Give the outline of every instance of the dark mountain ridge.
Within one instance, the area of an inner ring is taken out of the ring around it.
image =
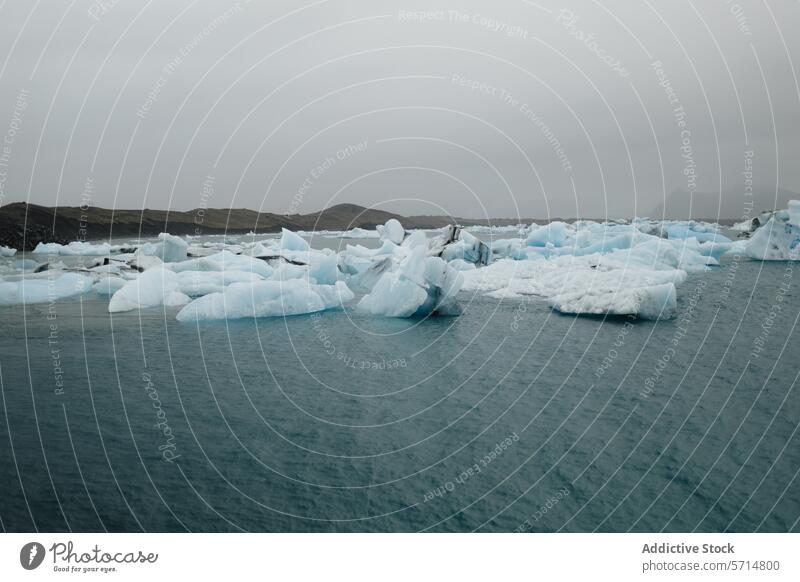
[[[77,240],[97,240],[115,237],[151,237],[163,232],[179,235],[266,233],[278,232],[283,228],[308,231],[331,230],[346,230],[358,227],[372,229],[392,218],[398,219],[407,228],[436,228],[455,223],[466,225],[506,225],[532,221],[528,219],[468,219],[446,216],[418,216],[408,217],[380,210],[370,209],[353,204],[339,204],[318,212],[306,214],[283,215],[246,209],[224,209],[200,208],[188,211],[106,209],[97,207],[48,207],[20,202],[0,206],[0,245],[31,251],[39,242],[54,242],[65,244]]]

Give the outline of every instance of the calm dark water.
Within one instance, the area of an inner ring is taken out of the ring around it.
[[[797,318],[800,313],[799,273],[785,263],[727,262],[707,275],[692,275],[680,291],[681,319],[658,322],[562,317],[538,300],[501,301],[465,294],[463,316],[410,321],[368,318],[352,312],[329,312],[316,316],[193,324],[176,323],[173,310],[156,309],[108,316],[106,300],[87,298],[57,303],[53,320],[48,305],[1,308],[0,517],[4,530],[77,531],[412,531],[426,529],[444,531],[659,531],[797,531],[800,514],[800,409]]]

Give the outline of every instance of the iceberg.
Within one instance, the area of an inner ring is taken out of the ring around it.
[[[586,290],[573,291],[553,296],[549,300],[549,304],[558,311],[571,314],[620,315],[635,315],[644,319],[673,318],[677,309],[676,290],[674,283],[663,284],[634,288],[621,288],[613,289],[593,287]]]
[[[280,251],[278,255],[263,256],[258,258],[269,262],[281,274],[274,274],[269,278],[294,278],[307,275],[320,284],[333,284],[339,279],[338,262],[338,257],[336,253],[328,248],[320,251],[313,250],[299,251]],[[286,276],[289,272],[295,274]]]
[[[262,281],[251,283],[233,283],[221,292],[213,293],[196,299],[184,307],[177,315],[178,321],[216,320],[241,318],[286,316],[317,312],[339,306],[353,299],[354,295],[342,281],[330,286],[313,285],[301,279],[292,279],[287,281]]]
[[[556,309],[567,313],[591,314],[636,315],[645,318],[668,318],[674,316],[673,290],[685,281],[687,272],[674,266],[680,261],[680,256],[671,245],[663,246],[657,242],[640,251],[636,248],[620,250],[611,253],[582,256],[566,255],[538,261],[517,261],[510,259],[501,259],[482,269],[463,272],[465,290],[488,292],[494,298],[516,298],[527,295],[539,296]]]
[[[138,249],[137,254],[157,257],[166,263],[170,263],[182,261],[187,259],[188,243],[181,238],[167,233],[161,233],[158,235],[159,243],[147,243]]]
[[[0,245],[0,257],[10,257],[15,255],[17,251],[17,250],[6,246]]]
[[[374,286],[370,293],[364,296],[358,304],[358,308],[371,314],[392,317],[407,317],[437,313],[448,314],[456,311],[455,297],[463,284],[463,278],[460,272],[452,268],[440,257],[427,257],[427,245],[416,245],[402,261],[397,269],[384,273]]]
[[[280,250],[301,251],[308,251],[310,248],[307,241],[297,234],[287,229],[283,228],[279,246]]]
[[[145,271],[138,277],[128,282],[113,294],[109,303],[108,311],[112,313],[159,306],[177,306],[186,304],[191,300],[187,295],[179,291],[180,281],[177,274],[163,266],[149,269]]]
[[[6,281],[0,282],[0,305],[30,304],[50,302],[60,299],[84,294],[92,289],[92,278],[74,273],[65,273],[58,275],[53,272],[46,277],[39,277],[35,276],[12,282]]]
[[[769,220],[755,231],[747,241],[745,245],[745,254],[751,258],[765,261],[778,260],[788,260],[795,261],[800,260],[800,201],[791,200],[788,209],[775,212]]]
[[[35,254],[48,254],[68,256],[99,256],[108,255],[115,251],[118,247],[113,247],[107,243],[94,244],[86,242],[74,241],[65,246],[58,243],[44,243],[40,242],[32,252]]]
[[[668,239],[685,239],[694,238],[701,243],[706,242],[727,243],[731,242],[730,239],[718,233],[718,226],[692,221],[675,221],[667,224],[665,228]]]
[[[190,297],[197,297],[212,293],[224,291],[224,288],[234,283],[250,283],[263,280],[263,277],[255,273],[243,271],[182,271],[177,273],[178,279],[178,291]]]
[[[545,225],[532,227],[529,233],[526,241],[528,246],[535,246],[544,247],[549,244],[556,247],[563,246],[566,241],[569,227],[565,222],[555,221]]]
[[[176,272],[189,271],[229,271],[227,270],[250,272],[265,278],[269,277],[273,273],[273,269],[266,261],[246,255],[237,255],[227,250],[222,251],[205,257],[190,259],[176,263],[172,263],[167,267]]]
[[[383,227],[379,227],[379,231],[380,239],[390,241],[399,246],[403,241],[405,237],[405,231],[401,223],[393,218],[387,221]]]
[[[491,248],[474,235],[455,225],[450,225],[443,233],[429,241],[429,255],[441,257],[446,261],[460,260],[477,265],[485,265],[489,264],[492,254]]]

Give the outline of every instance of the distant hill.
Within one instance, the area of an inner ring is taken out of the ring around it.
[[[353,204],[339,204],[318,212],[302,215],[283,215],[244,209],[197,209],[189,211],[143,210],[115,210],[93,207],[48,207],[24,203],[13,203],[0,207],[0,245],[31,251],[40,242],[57,242],[63,244],[76,240],[95,240],[113,237],[150,237],[164,231],[179,235],[214,234],[237,234],[250,232],[265,233],[279,232],[284,227],[293,230],[346,230],[358,227],[372,229],[392,218],[398,219],[407,228],[438,228],[455,222],[464,225],[505,225],[532,221],[528,219],[468,219],[443,216],[422,216],[406,217],[381,210],[369,209]]]
[[[699,192],[691,193],[680,190],[675,190],[667,197],[666,201],[661,203],[650,212],[649,218],[658,219],[662,217],[672,219],[686,219],[691,218],[707,220],[728,222],[732,220],[741,220],[746,209],[745,204],[745,198],[741,191],[727,190],[723,192]],[[782,189],[777,190],[777,203],[775,190],[754,190],[752,198],[753,205],[751,216],[754,216],[762,211],[786,208],[789,200],[800,198],[800,194]]]

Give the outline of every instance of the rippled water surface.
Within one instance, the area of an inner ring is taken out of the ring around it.
[[[350,310],[287,318],[182,324],[174,320],[176,310],[159,308],[109,316],[106,300],[91,297],[29,307],[2,307],[0,450],[0,519],[5,530],[147,530],[370,531],[379,530],[506,531],[797,530],[800,513],[800,395],[798,391],[798,274],[788,264],[725,261],[722,268],[690,277],[679,293],[680,319],[660,322],[562,316],[534,298],[519,302],[462,294],[463,314],[458,317],[400,320],[366,317]]]

